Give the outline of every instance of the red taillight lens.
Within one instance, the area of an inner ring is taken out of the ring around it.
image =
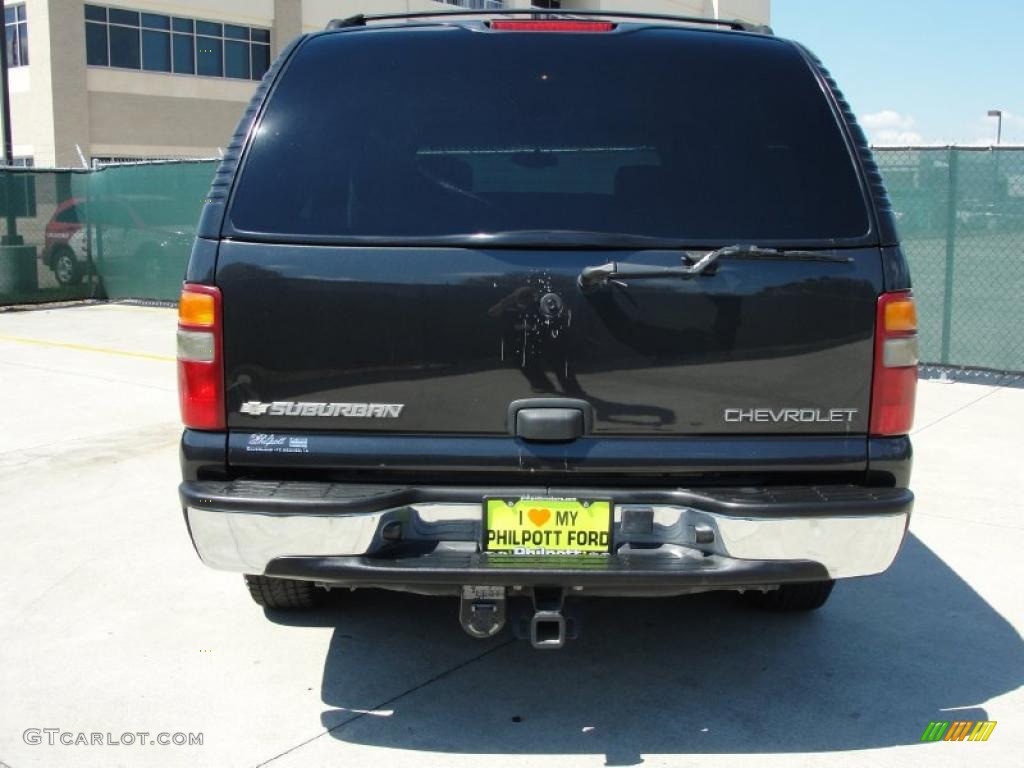
[[[610,32],[616,27],[612,22],[593,21],[570,21],[550,20],[546,21],[540,20],[535,21],[523,20],[497,20],[490,23],[491,29],[506,31],[541,32]]]
[[[910,432],[913,422],[916,391],[918,358],[916,310],[910,291],[881,294],[877,306],[873,382],[870,421],[870,434],[878,436],[904,435]]]
[[[221,293],[216,287],[186,284],[183,289],[179,303],[178,342],[178,381],[181,416],[185,427],[206,430],[217,430],[226,428],[221,333],[222,326]]]

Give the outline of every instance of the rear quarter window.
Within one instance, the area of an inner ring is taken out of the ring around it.
[[[550,229],[625,233],[707,242],[825,240],[859,237],[869,230],[869,219],[858,175],[840,127],[817,79],[795,45],[777,39],[692,30],[644,27],[605,34],[495,33],[453,27],[412,30],[374,30],[317,35],[300,47],[282,75],[246,154],[227,221],[236,232],[287,238],[416,237]]]

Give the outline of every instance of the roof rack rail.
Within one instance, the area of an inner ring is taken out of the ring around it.
[[[562,11],[555,9],[531,8],[533,9],[506,9],[484,10],[428,11],[380,14],[359,14],[343,19],[334,19],[328,23],[327,29],[340,29],[365,26],[371,22],[405,19],[434,18],[445,17],[530,15],[550,18],[555,16],[571,18],[588,17],[633,19],[640,20],[663,21],[724,27],[734,30],[769,35],[774,34],[770,26],[759,25],[734,19],[714,19],[710,18],[636,12],[581,10],[574,9]]]

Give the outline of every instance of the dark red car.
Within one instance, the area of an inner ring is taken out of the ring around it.
[[[184,206],[173,198],[151,195],[128,195],[90,200],[83,197],[70,198],[59,204],[45,229],[45,242],[40,258],[53,271],[60,285],[78,284],[95,263],[105,265],[108,278],[111,268],[120,274],[129,273],[153,277],[182,269],[194,235],[194,212],[190,206]],[[90,252],[90,223],[93,242]]]
[[[58,205],[45,228],[44,246],[39,257],[53,272],[60,285],[71,285],[78,284],[87,270],[88,262],[87,243],[85,232],[85,210],[86,200],[82,198],[69,198]]]

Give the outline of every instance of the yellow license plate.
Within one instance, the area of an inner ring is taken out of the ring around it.
[[[611,544],[611,505],[610,501],[567,499],[525,498],[517,499],[485,499],[484,539],[483,544],[485,551],[521,555],[593,555],[609,553]]]

